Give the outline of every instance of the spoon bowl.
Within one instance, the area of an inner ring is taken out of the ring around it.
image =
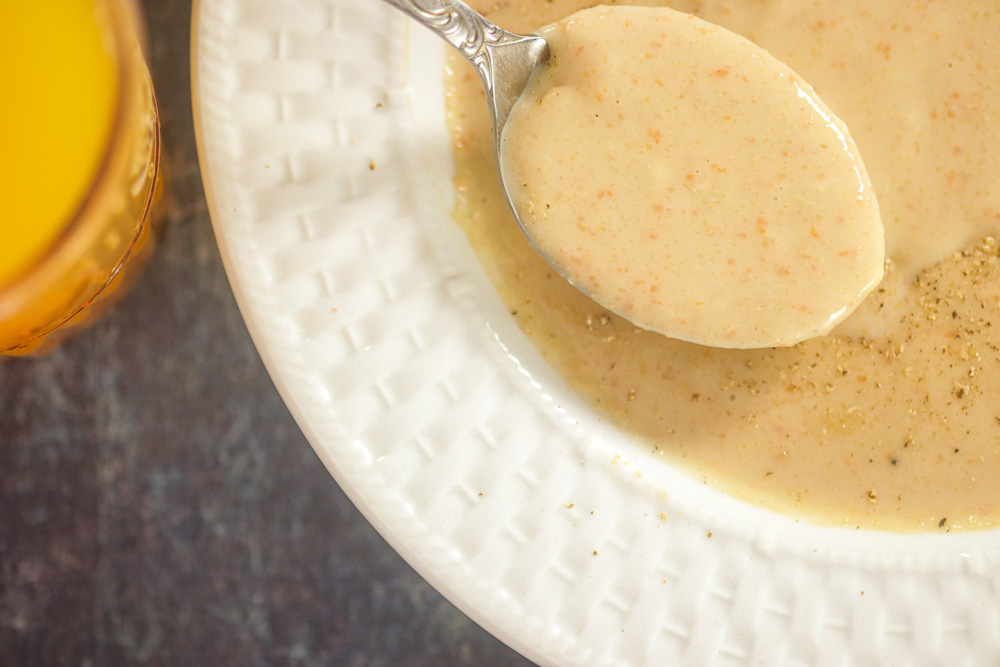
[[[690,15],[664,7],[600,6],[574,14],[531,35],[509,33],[458,0],[384,0],[441,36],[476,68],[485,90],[492,127],[494,162],[506,204],[529,244],[570,284],[596,302],[639,327],[672,338],[714,347],[749,348],[789,346],[828,333],[850,314],[881,280],[884,268],[884,232],[871,183],[850,132],[793,70],[746,38]]]

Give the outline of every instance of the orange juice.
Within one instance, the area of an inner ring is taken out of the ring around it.
[[[0,108],[0,197],[5,209],[0,220],[0,284],[5,283],[31,265],[51,245],[85,197],[102,158],[111,132],[116,99],[117,67],[113,52],[101,29],[95,0],[48,0],[44,2],[9,2],[0,7],[0,61],[9,64],[0,70],[0,90],[6,99]]]
[[[20,354],[36,350],[59,330],[87,321],[124,275],[123,270],[148,238],[148,214],[159,187],[159,139],[156,106],[138,38],[140,16],[132,0],[47,0],[43,2],[0,2],[0,109],[0,296],[0,353]]]

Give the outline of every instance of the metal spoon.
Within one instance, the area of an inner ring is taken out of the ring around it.
[[[709,30],[690,21],[694,18],[662,7],[664,14],[649,18],[647,9],[624,7],[600,13],[600,29],[628,30],[630,20],[657,20],[675,13],[684,26],[678,33],[683,39],[710,40],[706,49],[688,48],[678,52],[689,60],[671,61],[673,72],[704,66],[698,59],[721,43],[747,75],[755,77],[788,106],[788,110],[769,104],[754,105],[753,95],[739,98],[748,88],[738,85],[732,105],[746,112],[748,120],[739,127],[775,126],[774,117],[789,118],[798,140],[812,142],[840,165],[820,187],[807,178],[786,193],[776,207],[767,194],[768,207],[756,209],[773,215],[787,240],[768,255],[740,240],[749,236],[730,233],[731,223],[749,222],[741,204],[714,214],[718,223],[706,235],[700,226],[686,236],[668,235],[658,245],[643,237],[619,253],[614,233],[594,236],[581,252],[595,260],[581,272],[560,260],[559,245],[536,230],[530,212],[522,219],[505,180],[503,133],[510,114],[535,73],[549,58],[549,46],[542,36],[509,33],[458,0],[384,0],[435,32],[463,55],[478,70],[486,95],[492,125],[494,156],[503,195],[516,222],[533,248],[568,282],[601,305],[641,327],[670,337],[710,346],[745,348],[783,346],[826,333],[854,310],[881,278],[884,264],[883,226],[857,149],[843,124],[789,68],[741,37],[716,26]],[[664,258],[683,253],[688,261],[673,260],[669,272],[648,271],[650,287],[639,287],[631,268],[654,267]],[[802,165],[806,174],[813,165],[810,151],[796,150],[787,165]],[[589,138],[571,134],[561,145],[573,150]],[[740,180],[733,186],[739,202],[748,190]],[[796,223],[814,216],[823,231]],[[545,224],[556,228],[567,219],[552,215]],[[755,171],[751,166],[740,165],[740,174]],[[844,201],[816,196],[824,191]],[[747,288],[747,276],[753,276],[754,291]],[[559,163],[567,165],[574,159],[571,155]],[[862,250],[851,249],[863,238]],[[855,227],[841,222],[849,219],[858,223]],[[715,244],[701,244],[701,235]],[[544,248],[557,247],[550,257]],[[811,255],[801,249],[808,242]],[[679,247],[667,245],[681,239]],[[624,172],[631,179],[638,172]]]

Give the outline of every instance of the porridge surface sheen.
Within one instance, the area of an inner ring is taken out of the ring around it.
[[[502,139],[503,166],[509,193],[530,240],[564,277],[606,307],[644,329],[673,338],[723,348],[785,347],[827,333],[852,313],[884,276],[884,230],[866,169],[848,130],[793,70],[745,38],[692,15],[667,8],[601,6],[577,13],[540,31],[550,48],[550,60],[535,76],[510,115]]]
[[[833,334],[785,348],[740,350],[701,347],[644,331],[602,309],[559,277],[525,240],[507,212],[493,167],[490,127],[477,74],[455,56],[449,63],[448,111],[455,144],[456,217],[518,323],[556,370],[607,419],[647,442],[663,459],[726,493],[812,522],[903,531],[992,527],[1000,468],[1000,256],[994,237],[1000,229],[1000,51],[992,42],[1000,32],[1000,8],[991,0],[938,3],[891,0],[679,1],[666,4],[744,35],[798,72],[850,129],[864,160],[882,212],[888,269],[882,283]],[[593,4],[574,0],[473,1],[469,3],[506,29],[529,33]]]

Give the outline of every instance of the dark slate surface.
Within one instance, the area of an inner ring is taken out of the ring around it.
[[[0,360],[0,665],[521,665],[527,662],[465,617],[415,574],[366,522],[326,472],[282,404],[255,351],[236,308],[212,234],[197,163],[189,91],[189,1],[147,1],[153,74],[161,105],[165,150],[169,164],[171,201],[158,252],[126,299],[95,327],[43,359]]]

